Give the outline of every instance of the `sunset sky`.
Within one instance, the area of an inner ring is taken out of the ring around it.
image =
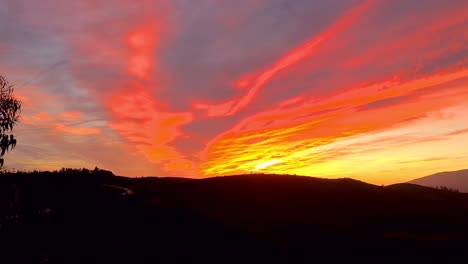
[[[468,0],[438,0],[415,1],[401,0],[339,0],[321,1],[299,0],[90,0],[70,1],[48,0],[1,0],[0,5],[0,73],[16,86],[15,94],[24,102],[21,122],[16,129],[18,147],[6,156],[5,164],[8,169],[51,170],[66,167],[98,167],[111,170],[116,174],[130,176],[168,176],[203,177],[255,172],[284,173],[333,178],[350,177],[376,184],[386,184],[404,181],[437,172],[468,168]]]

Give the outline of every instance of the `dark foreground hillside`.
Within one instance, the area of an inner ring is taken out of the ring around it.
[[[109,171],[63,170],[55,173],[24,173],[0,175],[0,263],[158,263],[198,261],[222,263],[257,262],[277,262],[286,263],[302,260],[309,263],[351,262],[356,263],[458,263],[465,258],[464,252],[468,245],[468,194],[457,193],[408,184],[380,187],[348,179],[329,180],[306,177],[269,175],[247,175],[194,180],[178,178],[149,178],[133,179],[113,176]]]

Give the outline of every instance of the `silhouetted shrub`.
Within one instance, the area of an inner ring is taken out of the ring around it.
[[[459,190],[445,186],[437,186],[436,188],[444,191],[451,192],[459,193]]]
[[[3,157],[6,152],[10,151],[15,148],[17,140],[13,134],[12,134],[14,126],[19,120],[21,109],[22,102],[16,98],[13,94],[14,90],[13,85],[8,82],[4,77],[0,76],[0,168],[3,167],[4,161]]]

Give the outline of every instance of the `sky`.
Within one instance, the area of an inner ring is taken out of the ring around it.
[[[5,156],[6,169],[36,170],[53,170],[65,167],[100,167],[125,176],[179,176],[196,178],[247,173],[283,173],[332,178],[350,177],[379,185],[405,181],[437,172],[468,168],[468,4],[467,0],[427,1],[387,0],[333,0],[327,1],[291,0],[111,0],[60,1],[56,0],[0,0],[0,73],[16,86],[15,93],[23,102],[22,118],[15,131],[18,142],[17,148]]]

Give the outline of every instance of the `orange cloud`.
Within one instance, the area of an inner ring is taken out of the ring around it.
[[[205,161],[201,165],[201,173],[205,175],[230,174],[253,171],[266,167],[270,172],[285,173],[308,166],[312,163],[323,163],[323,158],[332,153],[326,146],[360,135],[393,127],[412,119],[420,117],[431,111],[455,105],[464,103],[468,97],[468,93],[465,87],[468,83],[468,68],[461,68],[457,70],[441,73],[431,74],[420,78],[404,81],[398,79],[392,80],[386,80],[365,86],[355,86],[347,90],[338,92],[332,96],[305,102],[299,105],[295,104],[279,104],[276,108],[253,115],[243,120],[232,128],[211,141],[200,157]],[[385,104],[368,109],[361,107],[375,102],[400,96],[404,97],[401,102],[390,104]],[[335,153],[334,158],[342,156],[346,153]],[[335,173],[339,174],[340,170],[336,169]],[[461,80],[463,84],[456,83]],[[413,142],[418,139],[412,138]]]
[[[173,147],[168,145],[178,138],[184,135],[181,129],[182,126],[192,121],[194,117],[189,113],[175,113],[162,111],[158,109],[155,97],[145,87],[135,84],[128,89],[123,89],[119,92],[115,92],[109,99],[107,105],[112,114],[113,118],[109,126],[119,133],[129,144],[133,148],[141,152],[149,161],[167,166],[174,163],[173,167],[181,166],[177,171],[175,168],[166,168],[166,173],[176,174],[182,171],[185,175],[189,172],[186,168],[195,166]]]
[[[70,134],[83,136],[100,134],[102,129],[95,127],[75,127],[89,122],[84,119],[84,113],[77,111],[70,111],[56,114],[52,114],[48,112],[38,112],[34,114],[26,115],[21,116],[21,123],[28,126],[32,126],[32,128],[24,128],[19,131],[33,131],[33,133],[35,129],[48,129],[54,132],[58,132],[64,134]]]
[[[55,124],[55,129],[60,132],[68,134],[79,135],[94,135],[99,134],[101,133],[101,129],[97,128],[87,127],[71,127],[64,124]]]
[[[113,89],[112,93],[106,98],[106,105],[112,116],[110,127],[116,131],[123,138],[127,141],[130,147],[139,152],[151,162],[161,165],[166,174],[188,174],[195,168],[193,163],[171,145],[177,138],[185,136],[181,128],[193,120],[192,114],[188,112],[172,112],[165,110],[162,104],[148,87],[155,84],[157,76],[153,74],[156,67],[155,58],[158,44],[156,23],[145,23],[136,27],[128,35],[127,39],[129,50],[128,65],[127,72],[137,80],[127,84],[125,88]]]
[[[83,115],[83,113],[78,111],[67,111],[69,112],[64,112],[59,114],[59,116],[61,119],[65,119],[65,120],[69,119],[74,120],[81,119]]]

